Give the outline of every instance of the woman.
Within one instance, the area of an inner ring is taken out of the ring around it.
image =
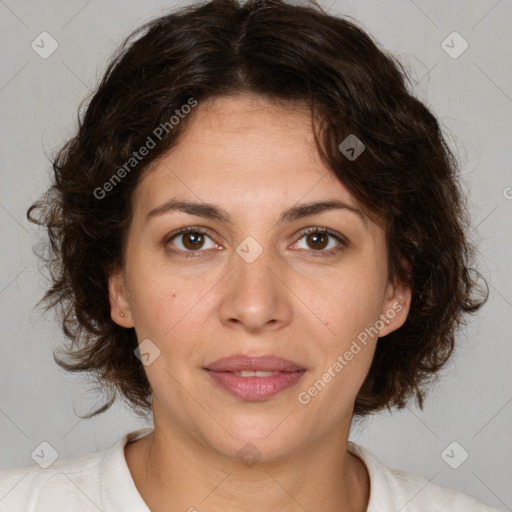
[[[118,394],[139,414],[153,417],[154,427],[129,433],[108,451],[55,462],[47,469],[23,468],[2,472],[1,490],[7,510],[39,511],[52,510],[209,511],[295,510],[356,511],[493,511],[472,497],[382,465],[369,451],[348,440],[351,422],[384,408],[403,408],[412,397],[422,406],[426,387],[453,351],[456,329],[466,314],[476,312],[487,299],[470,296],[477,283],[470,267],[473,249],[466,236],[464,200],[456,180],[456,163],[431,112],[408,92],[399,65],[354,24],[311,7],[295,6],[280,0],[262,0],[240,5],[233,0],[214,0],[155,19],[130,36],[110,64],[81,121],[78,134],[61,149],[54,162],[55,184],[28,212],[28,219],[47,227],[51,243],[48,263],[54,281],[44,298],[49,307],[59,306],[64,330],[71,342],[68,360],[56,359],[65,370],[91,372],[110,396],[106,404],[90,416],[106,411]]]

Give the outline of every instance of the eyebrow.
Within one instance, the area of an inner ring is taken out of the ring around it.
[[[232,224],[233,222],[228,212],[216,205],[207,203],[202,203],[179,200],[172,199],[153,209],[146,215],[146,222],[154,218],[172,211],[180,211],[189,214],[220,221],[226,224]],[[327,211],[332,210],[346,210],[355,214],[366,224],[366,218],[360,210],[353,206],[338,200],[325,200],[327,201],[313,202],[297,205],[283,212],[278,220],[277,224],[281,224],[285,222],[290,222]]]

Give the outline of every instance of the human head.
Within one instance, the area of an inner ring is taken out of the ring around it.
[[[349,20],[332,17],[312,7],[292,5],[276,0],[248,2],[244,7],[231,0],[221,0],[187,8],[148,23],[130,36],[113,58],[80,123],[78,134],[63,147],[54,160],[55,183],[45,199],[29,209],[42,208],[41,223],[48,228],[52,251],[49,262],[54,282],[44,299],[51,305],[61,305],[63,332],[77,343],[74,360],[60,365],[72,371],[90,371],[97,375],[101,386],[113,394],[101,412],[112,403],[116,389],[138,411],[149,410],[151,389],[141,362],[132,354],[138,343],[135,332],[112,321],[107,279],[114,269],[123,267],[128,231],[132,220],[131,197],[145,171],[149,170],[180,141],[196,107],[213,98],[250,92],[294,106],[307,105],[316,130],[319,155],[353,196],[362,210],[386,231],[389,281],[397,280],[411,288],[412,298],[407,321],[378,344],[367,376],[355,401],[354,414],[362,416],[386,407],[403,407],[413,394],[421,404],[425,385],[447,360],[453,349],[456,329],[466,313],[476,311],[483,302],[470,296],[475,282],[471,265],[472,247],[467,238],[467,216],[457,176],[457,166],[433,114],[407,90],[406,75],[399,63]],[[365,151],[352,161],[338,147],[351,134],[365,143]],[[132,154],[147,145],[150,136],[157,144],[140,160]],[[133,158],[123,174],[118,171]],[[191,107],[191,115],[185,114],[184,105]]]

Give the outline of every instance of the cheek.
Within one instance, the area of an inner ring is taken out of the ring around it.
[[[353,272],[344,274],[324,289],[315,288],[316,299],[310,296],[311,303],[316,304],[318,316],[323,322],[316,321],[316,326],[311,332],[317,355],[320,363],[314,373],[312,394],[317,388],[322,396],[317,402],[317,407],[321,404],[338,403],[342,408],[354,399],[370,368],[379,333],[375,329],[375,323],[379,319],[381,290],[378,273],[360,272],[354,267]],[[329,300],[320,300],[322,296],[329,297]]]
[[[163,374],[159,376],[157,370],[162,365],[174,375],[180,375],[183,371],[184,363],[197,360],[199,352],[198,345],[204,337],[207,321],[212,318],[215,296],[212,289],[216,279],[203,279],[197,276],[185,277],[160,270],[155,267],[140,265],[138,274],[132,278],[133,301],[135,312],[133,319],[139,343],[148,338],[160,349],[159,365],[146,367],[149,378],[168,379],[169,375]]]
[[[177,279],[167,283],[161,279],[154,281],[148,280],[139,284],[134,302],[136,313],[133,319],[139,333],[147,337],[153,338],[160,343],[167,343],[184,330],[190,331],[191,326],[198,320],[197,313],[200,309],[199,304],[202,295],[198,289],[191,293],[190,289],[191,283],[183,283]]]
[[[332,342],[337,345],[345,343],[354,338],[366,328],[374,325],[380,314],[382,292],[380,278],[376,273],[366,272],[355,266],[351,269],[341,269],[339,278],[331,279],[320,286],[316,286],[312,292],[309,300],[314,306],[314,310],[320,320],[318,324],[325,327],[324,331]]]
[[[333,422],[337,416],[350,408],[370,368],[377,341],[377,334],[372,328],[379,316],[378,302],[373,294],[361,286],[356,288],[345,288],[341,283],[337,289],[331,291],[330,300],[318,314],[324,320],[324,324],[317,322],[317,327],[312,330],[312,345],[316,346],[313,351],[318,361],[311,378],[301,390],[300,403],[311,403],[313,409],[322,410]]]
[[[191,310],[201,297],[201,290],[196,279],[185,279],[174,271],[170,264],[161,258],[156,258],[154,252],[146,251],[138,251],[132,246],[127,263],[128,286],[133,319],[139,333],[146,337],[165,338],[179,321],[186,316],[187,310]]]

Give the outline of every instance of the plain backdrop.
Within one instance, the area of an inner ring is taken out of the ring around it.
[[[457,349],[421,411],[413,405],[398,412],[380,414],[352,428],[351,439],[371,450],[385,464],[422,475],[433,482],[460,489],[497,508],[512,510],[512,380],[510,371],[512,351],[512,277],[511,264],[512,204],[511,139],[512,83],[510,53],[512,46],[512,2],[508,0],[436,1],[406,0],[319,1],[331,13],[351,16],[385,48],[396,54],[413,78],[415,94],[437,113],[448,141],[459,156],[471,206],[473,226],[472,236],[480,248],[479,267],[491,286],[489,302],[459,335]],[[49,187],[49,157],[76,129],[77,106],[101,77],[108,57],[127,34],[142,23],[187,2],[126,0],[20,1],[0,0],[0,44],[3,52],[0,79],[1,136],[0,199],[1,246],[0,281],[1,354],[0,361],[0,469],[34,464],[30,454],[43,441],[49,442],[63,458],[108,448],[127,432],[147,425],[121,404],[89,421],[77,417],[94,405],[85,378],[65,374],[53,361],[52,350],[61,344],[64,336],[52,315],[42,316],[34,307],[47,286],[31,247],[38,241],[37,229],[25,219],[26,208]],[[44,60],[30,45],[44,31],[58,42],[57,50]],[[452,442],[456,458],[467,452],[469,457],[455,470],[441,456]],[[465,45],[469,47],[460,55],[456,55]]]

